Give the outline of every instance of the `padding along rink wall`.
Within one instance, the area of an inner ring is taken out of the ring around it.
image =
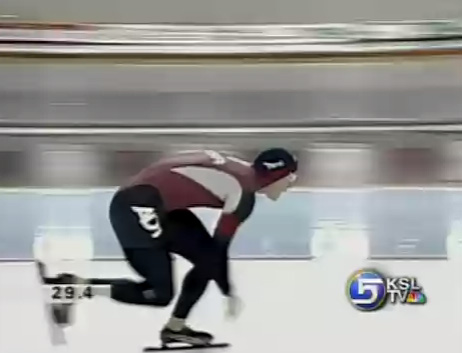
[[[443,259],[459,257],[462,251],[460,219],[462,203],[462,191],[456,188],[383,187],[379,188],[336,189],[306,188],[296,189],[286,194],[276,203],[259,196],[254,214],[240,229],[231,249],[231,254],[233,258],[282,259],[308,259],[321,256],[334,256],[350,253],[361,258]],[[92,239],[95,259],[121,259],[121,251],[111,228],[108,217],[108,206],[115,189],[96,189],[3,189],[0,193],[0,244],[0,260],[27,260],[33,258],[32,246],[34,238],[45,229],[63,228],[69,236],[83,231],[89,233]],[[208,228],[213,227],[218,215],[215,211],[195,209]]]

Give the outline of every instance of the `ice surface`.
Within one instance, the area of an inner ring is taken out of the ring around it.
[[[232,268],[236,284],[245,305],[241,318],[234,322],[225,321],[223,314],[222,299],[215,285],[211,285],[206,295],[193,313],[190,325],[213,332],[218,340],[232,343],[233,347],[225,351],[231,353],[304,353],[308,352],[325,353],[352,351],[359,353],[374,352],[379,353],[415,351],[421,353],[433,353],[444,349],[445,353],[462,353],[462,268],[456,263],[445,261],[413,261],[369,262],[362,260],[327,261],[320,259],[313,261],[235,261]],[[144,346],[156,344],[158,332],[170,313],[171,307],[164,309],[142,308],[117,303],[105,298],[99,298],[80,304],[77,309],[77,323],[67,331],[69,346],[54,348],[50,346],[44,322],[40,288],[32,265],[21,263],[0,264],[0,353],[94,352],[139,353]],[[345,298],[345,281],[350,273],[363,266],[375,266],[393,275],[416,275],[428,298],[428,305],[421,307],[388,307],[377,313],[363,313],[354,310]],[[91,265],[91,273],[103,276],[135,276],[125,263],[98,262]],[[183,274],[189,265],[177,260],[178,275]]]

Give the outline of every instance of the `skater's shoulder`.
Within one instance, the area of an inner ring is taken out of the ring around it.
[[[185,150],[187,151],[182,151],[171,154],[165,155],[153,164],[154,167],[168,166],[171,167],[195,167],[208,168],[222,171],[230,174],[243,175],[248,174],[252,169],[250,163],[244,160],[235,157],[227,153],[213,150]]]
[[[210,158],[206,151],[198,150],[187,150],[183,151],[179,151],[172,153],[166,154],[152,164],[154,166],[202,166],[206,166],[210,163]]]

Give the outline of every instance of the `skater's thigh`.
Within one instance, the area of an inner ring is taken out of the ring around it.
[[[109,213],[111,225],[115,233],[122,248],[150,248],[154,246],[162,247],[162,243],[164,238],[164,216],[165,214],[163,201],[159,192],[156,188],[148,185],[138,185],[117,192],[111,201]]]
[[[210,248],[213,244],[213,240],[205,227],[199,218],[191,211],[187,209],[183,209],[179,210],[175,210],[167,213],[165,217],[168,223],[169,231],[169,246],[176,251],[184,251],[189,250],[192,252],[197,252],[206,248]]]
[[[202,263],[212,259],[213,256],[216,252],[216,246],[215,242],[199,218],[190,210],[178,210],[167,213],[166,217],[169,225],[169,239],[168,246],[171,251],[185,258],[194,264]]]
[[[159,289],[169,292],[173,292],[172,260],[170,254],[164,249],[157,247],[153,247],[149,248],[136,248],[124,249],[125,256],[127,261],[130,265],[145,281],[148,285],[148,287]]]

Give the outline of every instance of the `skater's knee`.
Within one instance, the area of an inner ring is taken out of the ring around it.
[[[145,300],[148,305],[158,306],[162,306],[162,307],[170,305],[172,301],[174,296],[173,289],[171,286],[163,286],[165,287],[151,288],[147,288],[143,290],[143,296]]]
[[[153,304],[157,306],[169,306],[172,301],[174,296],[172,292],[171,291],[167,291],[165,292],[161,291],[157,293],[156,293],[154,298],[153,299]]]
[[[141,283],[128,280],[116,280],[112,285],[112,298],[122,302],[142,305],[163,306],[168,306],[171,302],[174,296],[173,289],[171,286],[167,286],[155,289],[156,288],[148,287],[146,282]]]
[[[173,298],[174,297],[160,297],[151,303],[154,306],[166,307],[169,306]]]

